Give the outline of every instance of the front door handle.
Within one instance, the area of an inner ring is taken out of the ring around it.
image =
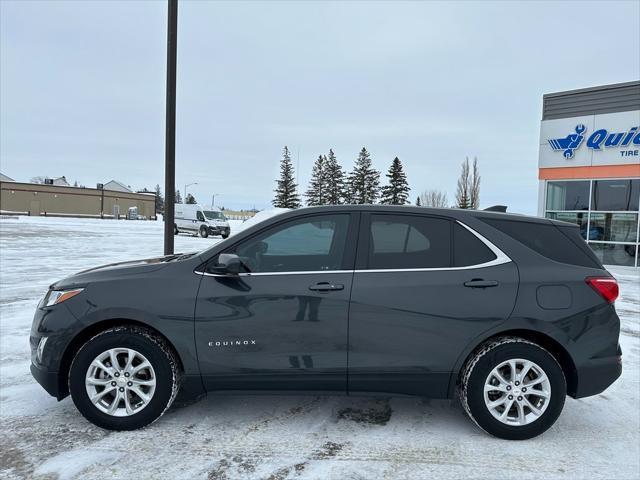
[[[494,280],[473,279],[473,280],[465,282],[464,281],[464,285],[465,287],[476,288],[480,288],[495,287],[499,285],[499,282]]]
[[[343,290],[345,285],[339,284],[335,284],[327,282],[321,282],[316,284],[308,286],[309,290],[322,292],[331,291]]]

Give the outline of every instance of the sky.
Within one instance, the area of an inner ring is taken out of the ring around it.
[[[477,157],[481,175],[480,207],[506,203],[511,211],[534,214],[537,206],[537,167],[542,94],[640,79],[640,1],[616,2],[213,2],[181,0],[179,6],[177,91],[176,187],[184,194],[184,184],[198,182],[187,189],[202,204],[210,204],[212,195],[227,208],[269,207],[284,144],[292,151],[301,192],[305,191],[314,160],[332,147],[344,169],[350,171],[361,147],[366,146],[377,169],[385,173],[396,155],[403,162],[410,185],[412,202],[422,190],[440,189],[453,201],[460,165],[466,157]],[[165,1],[108,1],[0,1],[0,172],[22,182],[36,176],[62,177],[92,187],[115,178],[136,189],[164,186],[164,143],[167,9]]]

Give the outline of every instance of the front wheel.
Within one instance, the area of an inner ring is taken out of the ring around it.
[[[73,360],[69,375],[69,388],[74,403],[83,416],[96,425],[109,430],[133,430],[146,426],[160,417],[171,405],[179,389],[180,375],[177,358],[170,347],[159,337],[147,329],[131,326],[121,326],[108,329],[95,336],[82,346]]]
[[[208,236],[208,231],[207,227],[203,226],[201,226],[199,231],[202,238],[207,238]]]
[[[520,440],[528,439],[541,434],[553,425],[561,413],[566,398],[566,382],[562,369],[553,355],[537,344],[518,337],[503,337],[489,342],[478,349],[464,367],[461,378],[460,400],[465,410],[471,419],[481,428],[490,434],[503,439]]]

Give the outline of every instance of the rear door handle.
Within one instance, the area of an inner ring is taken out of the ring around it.
[[[480,288],[495,287],[499,285],[499,282],[494,280],[473,279],[473,280],[465,282],[464,281],[464,285],[465,287],[476,288]]]
[[[313,291],[318,291],[322,292],[331,291],[343,290],[344,289],[344,285],[340,284],[335,284],[327,282],[321,282],[314,285],[310,285],[308,288]]]

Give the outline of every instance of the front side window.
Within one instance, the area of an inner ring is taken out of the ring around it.
[[[445,219],[418,216],[402,215],[379,215],[373,214],[371,218],[370,227],[370,238],[367,264],[369,269],[443,268],[451,266],[451,230],[450,221]]]
[[[349,220],[349,214],[340,214],[336,215],[320,215],[292,221],[272,228],[234,247],[233,252],[237,254],[245,266],[246,271],[255,273],[266,272],[284,272],[340,270],[342,266]]]

